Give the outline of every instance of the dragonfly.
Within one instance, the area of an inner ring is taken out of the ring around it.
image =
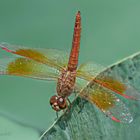
[[[53,109],[57,112],[62,110],[66,110],[70,106],[69,96],[73,93],[75,93],[82,98],[90,102],[94,105],[106,115],[114,121],[118,122],[131,123],[133,119],[128,107],[123,102],[120,97],[121,96],[127,99],[138,100],[140,96],[138,92],[133,92],[134,88],[127,83],[123,83],[119,78],[99,73],[104,69],[102,66],[91,63],[85,63],[78,66],[78,60],[80,48],[81,26],[81,14],[79,10],[76,15],[74,29],[72,45],[71,51],[69,55],[63,51],[53,49],[33,48],[26,47],[22,46],[14,45],[3,43],[0,44],[0,48],[5,51],[9,53],[13,54],[11,58],[4,59],[0,61],[0,75],[11,75],[32,78],[42,80],[52,80],[58,83],[56,88],[57,94],[52,96],[50,99],[50,104]]]

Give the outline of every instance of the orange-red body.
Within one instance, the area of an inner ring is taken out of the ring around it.
[[[80,46],[80,42],[81,28],[81,19],[80,12],[78,12],[76,16],[75,23],[73,38],[72,47],[70,55],[68,64],[67,68],[63,69],[59,78],[58,77],[57,87],[57,91],[58,95],[63,97],[64,98],[69,96],[72,92],[74,87],[76,76],[76,71],[78,63],[79,50]]]

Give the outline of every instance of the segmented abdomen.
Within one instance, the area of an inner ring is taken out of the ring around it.
[[[69,60],[68,65],[68,70],[72,71],[77,69],[78,61],[79,52],[80,44],[81,29],[81,19],[80,12],[78,12],[76,16],[75,23],[74,31],[73,38],[72,47]]]

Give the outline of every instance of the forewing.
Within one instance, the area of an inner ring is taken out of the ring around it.
[[[120,99],[115,96],[115,94],[107,89],[100,86],[95,83],[89,83],[87,87],[82,90],[79,95],[87,100],[93,104],[95,104],[100,110],[104,112],[104,114],[111,118],[113,120],[117,122],[130,123],[131,123],[133,119],[128,109],[125,105]]]
[[[87,85],[89,81],[86,80],[81,78],[76,77],[76,80],[74,90],[75,93],[79,94],[82,89],[87,86]]]
[[[140,94],[133,86],[128,83],[127,84],[127,80],[124,84],[119,78],[120,77],[116,77],[115,74],[113,78],[113,76],[109,76],[109,74],[107,77],[106,73],[102,73],[100,74],[94,79],[92,80],[101,85],[102,85],[102,86],[107,88],[124,97],[130,99],[136,100],[140,100]]]
[[[116,75],[111,76],[107,73],[104,70],[103,72],[104,68],[102,66],[92,63],[85,63],[87,64],[82,64],[79,68],[77,72],[77,76],[81,78],[82,79],[86,79],[88,81],[93,81],[98,84],[118,94],[126,98],[135,100],[139,100],[140,98],[140,93],[132,86],[128,83],[127,84],[127,80],[125,83],[120,80]]]
[[[59,71],[53,68],[43,64],[37,62],[33,60],[21,57],[18,57],[14,58],[10,58],[0,59],[0,74],[3,75],[8,75],[23,76],[33,78],[45,80],[55,80],[57,79],[59,75]]]
[[[83,79],[88,80],[88,81],[93,79],[93,77],[94,79],[96,75],[97,76],[102,70],[103,72],[104,67],[102,66],[92,62],[88,62],[88,63],[81,64],[78,68],[77,72],[77,76]]]
[[[67,65],[68,61],[68,56],[66,52],[65,54],[65,52],[53,49],[47,49],[43,48],[45,49],[37,48],[28,48],[23,46],[9,45],[11,44],[2,43],[4,44],[0,44],[0,47],[4,50],[11,53],[22,56],[26,58],[27,58],[37,61],[37,62],[45,64],[51,67],[52,67],[56,68],[60,70]]]

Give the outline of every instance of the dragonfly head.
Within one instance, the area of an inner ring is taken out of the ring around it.
[[[51,97],[50,100],[50,104],[55,111],[58,111],[63,110],[67,108],[67,103],[66,98],[65,98],[61,96],[59,96],[55,95]]]

